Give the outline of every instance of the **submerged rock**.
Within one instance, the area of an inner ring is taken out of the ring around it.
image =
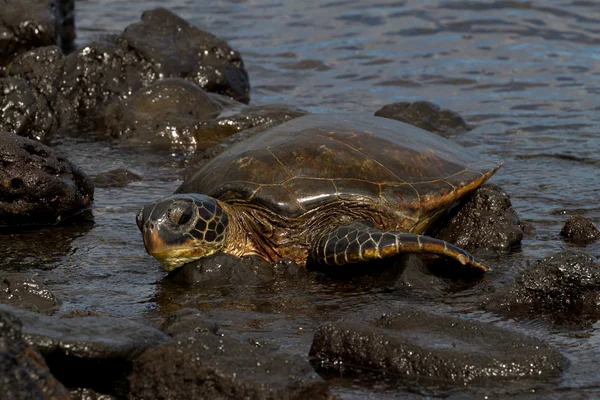
[[[31,311],[43,313],[51,313],[56,311],[59,302],[51,291],[44,285],[37,282],[32,278],[21,274],[11,273],[0,271],[0,303],[6,304],[26,309]]]
[[[321,326],[316,332],[310,352],[311,359],[318,369],[345,373],[363,373],[370,372],[381,377],[430,380],[438,385],[445,383],[449,385],[473,383],[481,383],[487,380],[516,379],[533,378],[537,380],[557,377],[567,363],[566,359],[555,349],[539,340],[493,325],[452,317],[412,311],[402,311],[395,314],[382,317],[371,325],[357,322],[339,322]]]
[[[427,101],[418,101],[413,103],[407,102],[399,102],[386,105],[377,111],[374,115],[408,123],[428,131],[439,134],[443,136],[451,136],[466,132],[472,129],[463,119],[460,115],[453,111],[445,109],[441,109],[438,105]]]
[[[26,342],[35,347],[43,354],[53,374],[69,387],[87,387],[102,393],[113,394],[123,396],[127,391],[127,384],[125,379],[130,370],[132,361],[146,349],[163,343],[168,338],[163,333],[151,327],[125,319],[105,316],[87,316],[71,318],[50,317],[7,306],[0,306],[0,311],[19,319],[23,325],[23,336]]]
[[[523,237],[523,233],[518,216],[512,205],[509,197],[503,189],[491,184],[485,184],[476,190],[462,203],[456,207],[447,215],[439,219],[428,231],[432,235],[440,239],[447,241],[467,250],[481,249],[505,252],[518,245]]]
[[[218,328],[217,324],[210,319],[207,315],[200,311],[192,309],[182,309],[170,314],[169,314],[161,324],[160,329],[170,336],[176,336],[184,333],[186,334],[196,332],[210,333],[217,334]]]
[[[95,187],[99,188],[118,187],[123,187],[132,182],[138,181],[142,179],[142,177],[126,169],[122,168],[119,168],[104,172],[99,174],[94,177],[94,183]]]
[[[45,399],[50,400],[70,399],[69,392],[50,372],[43,358],[39,352],[26,343],[22,336],[20,321],[5,310],[0,310],[0,391],[2,399],[21,400],[41,400]]]
[[[315,373],[310,364],[298,356],[290,356],[274,353],[269,350],[242,343],[230,338],[217,336],[211,333],[196,333],[174,336],[168,343],[146,350],[134,363],[133,370],[129,378],[131,390],[129,399],[214,399],[219,398],[248,399],[331,399],[327,384]]]
[[[596,322],[600,317],[600,264],[589,254],[566,251],[538,261],[534,265],[521,273],[510,283],[492,295],[484,305],[485,310],[513,317],[530,318],[537,318],[557,324],[581,326]]]
[[[93,183],[78,167],[54,152],[54,150],[38,142],[12,134],[0,132],[0,225],[34,225],[54,224],[89,207],[93,199]]]
[[[567,240],[577,244],[587,244],[593,242],[600,236],[600,232],[591,220],[580,215],[571,215],[561,230],[560,234]]]

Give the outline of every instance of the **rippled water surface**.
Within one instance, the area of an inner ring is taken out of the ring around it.
[[[428,100],[458,112],[477,128],[453,139],[477,152],[502,156],[506,163],[491,181],[504,187],[521,217],[534,225],[536,232],[526,237],[520,250],[490,261],[495,269],[480,286],[492,286],[504,281],[526,266],[525,260],[542,257],[568,247],[558,235],[569,213],[580,213],[599,223],[600,111],[600,2],[594,1],[366,1],[350,0],[320,1],[132,1],[77,1],[78,45],[101,35],[121,32],[124,27],[138,20],[142,10],[165,5],[187,20],[223,38],[241,52],[250,75],[252,104],[283,103],[319,113],[332,111],[373,113],[381,106],[396,101]],[[570,331],[534,321],[514,321],[470,311],[475,290],[452,288],[441,280],[421,281],[389,291],[358,284],[310,282],[301,287],[273,285],[182,294],[166,282],[156,262],[145,254],[133,216],[141,205],[170,193],[179,185],[184,158],[168,154],[126,151],[100,143],[85,143],[66,139],[56,145],[90,175],[122,166],[143,175],[144,179],[121,189],[96,189],[93,222],[81,229],[64,228],[23,235],[24,248],[38,241],[40,234],[54,251],[37,273],[63,301],[61,312],[84,308],[135,318],[151,317],[171,310],[190,299],[194,306],[209,312],[224,328],[264,335],[286,351],[307,355],[313,328],[322,321],[354,313],[375,316],[410,303],[428,309],[466,311],[466,316],[531,333],[557,346],[572,363],[557,382],[530,386],[456,390],[449,395],[499,394],[600,397],[600,326],[598,322],[574,337]],[[332,381],[335,393],[344,398],[390,398],[416,395],[384,387],[368,388],[343,381]],[[584,251],[600,255],[600,245],[589,245]],[[16,261],[22,255],[17,248],[12,256]],[[248,322],[248,310],[256,324]]]

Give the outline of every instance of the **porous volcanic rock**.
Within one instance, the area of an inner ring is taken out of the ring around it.
[[[41,354],[23,340],[20,321],[5,310],[0,310],[0,391],[2,399],[19,400],[51,400],[70,399],[69,392],[50,372]]]
[[[309,356],[318,369],[347,374],[372,373],[382,377],[431,380],[439,384],[451,385],[483,382],[487,380],[545,379],[557,377],[567,363],[565,358],[555,349],[539,340],[497,326],[450,316],[442,316],[419,311],[407,310],[385,316],[370,324],[355,322],[336,322],[319,327],[315,334]]]
[[[25,58],[20,59],[9,71],[12,76],[28,79],[37,92],[44,94],[61,127],[74,125],[93,126],[103,117],[103,109],[112,102],[126,99],[138,90],[159,80],[172,77],[185,79],[210,92],[219,93],[245,103],[249,101],[249,80],[240,55],[220,39],[195,27],[166,9],[159,8],[144,12],[141,21],[128,26],[120,36],[110,36],[83,46],[76,51],[64,56],[54,47],[35,50]]]
[[[52,372],[61,382],[70,387],[87,387],[99,392],[122,396],[128,391],[126,377],[131,368],[132,361],[146,349],[165,342],[168,338],[165,334],[149,326],[121,318],[105,316],[85,316],[69,318],[51,317],[0,304],[0,311],[19,319],[23,326],[22,330],[25,341],[39,350],[46,360]]]
[[[209,333],[194,333],[175,336],[168,343],[147,350],[135,360],[132,373],[129,378],[131,390],[129,399],[227,399],[327,399],[331,397],[327,385],[304,359],[300,357],[280,354],[226,337],[222,337]]]
[[[37,140],[44,140],[58,130],[58,123],[53,111],[48,103],[46,96],[38,92],[27,80],[17,77],[9,77],[7,78],[0,78],[0,131],[4,131]]]
[[[580,215],[571,215],[561,230],[560,234],[567,240],[576,244],[587,244],[593,242],[600,236],[600,232],[591,220]]]
[[[0,76],[4,67],[10,63],[15,56],[32,48],[55,44],[55,17],[52,9],[53,1],[47,0],[2,0],[2,11],[0,14]]]
[[[472,129],[464,120],[460,115],[453,111],[445,109],[441,109],[438,105],[427,101],[417,101],[412,103],[408,102],[398,102],[383,106],[382,108],[375,112],[375,115],[408,123],[428,131],[439,134],[446,137],[455,135],[466,132]]]
[[[248,103],[250,86],[248,76],[242,59],[239,53],[231,48],[226,42],[207,32],[201,30],[164,8],[157,8],[143,13],[140,22],[128,26],[119,38],[120,47],[133,50],[154,66],[157,72],[166,77],[184,77],[196,83],[206,91],[223,94],[244,103]]]
[[[78,167],[56,153],[53,149],[36,141],[6,132],[0,132],[0,225],[24,225],[33,224],[37,225],[54,224],[90,206],[93,199],[93,183]]]
[[[572,326],[587,326],[600,318],[600,265],[595,258],[587,254],[579,252],[564,251],[538,261],[518,275],[513,281],[490,296],[484,306],[486,310],[502,314],[510,317],[535,318],[558,324]]]
[[[466,199],[434,224],[428,231],[431,235],[454,244],[461,248],[469,250],[481,249],[505,252],[518,245],[523,237],[523,233],[518,216],[512,205],[510,198],[502,188],[491,184],[485,184],[476,190]]]
[[[63,55],[60,49],[56,46],[46,46],[31,50],[21,54],[14,59],[8,70],[8,75],[25,79],[29,84],[33,88],[39,93],[45,96],[51,107],[53,105],[59,90],[58,80],[62,72],[63,64]]]

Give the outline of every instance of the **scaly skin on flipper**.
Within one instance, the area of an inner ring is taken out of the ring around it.
[[[323,236],[313,245],[311,256],[315,261],[332,266],[341,266],[347,264],[386,258],[406,253],[431,253],[441,255],[453,259],[466,266],[472,267],[481,271],[486,271],[490,269],[466,251],[444,241],[427,236],[396,231],[381,231],[360,223],[353,223],[347,225],[343,225]]]

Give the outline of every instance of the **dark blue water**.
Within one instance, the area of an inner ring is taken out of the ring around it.
[[[495,271],[483,285],[499,285],[524,268],[525,262],[570,247],[559,238],[559,230],[570,213],[580,213],[599,223],[600,159],[600,1],[387,1],[367,2],[356,0],[316,1],[130,1],[77,1],[78,44],[83,44],[102,34],[121,32],[125,26],[138,20],[142,10],[165,5],[187,20],[223,38],[242,54],[252,82],[252,104],[283,103],[315,112],[375,112],[380,106],[396,101],[428,100],[458,112],[477,128],[454,139],[477,152],[502,156],[506,163],[492,180],[509,193],[520,216],[534,225],[536,232],[526,237],[520,250],[491,262]],[[140,206],[173,191],[180,183],[183,160],[176,155],[128,151],[97,143],[82,143],[67,139],[58,146],[90,175],[122,166],[143,175],[144,180],[121,189],[96,189],[93,227],[70,236],[66,251],[35,273],[64,301],[60,313],[85,308],[133,318],[146,318],[178,308],[186,300],[162,282],[164,275],[154,260],[145,254],[133,217]],[[301,288],[253,288],[185,295],[192,306],[205,310],[225,328],[267,336],[284,351],[307,355],[313,328],[324,320],[335,319],[350,312],[376,316],[409,303],[451,312],[466,311],[465,317],[486,321],[529,333],[556,345],[572,362],[559,381],[532,387],[510,386],[498,388],[456,390],[453,397],[510,394],[525,396],[583,398],[600,396],[600,323],[577,333],[536,321],[514,321],[473,310],[475,288],[450,295],[443,282],[418,281],[412,288],[386,294],[318,283]],[[379,387],[368,389],[342,381],[334,384],[335,393],[344,398],[391,398],[420,395]],[[584,250],[594,255],[600,254],[600,245],[590,245]],[[442,300],[430,301],[433,292]]]

